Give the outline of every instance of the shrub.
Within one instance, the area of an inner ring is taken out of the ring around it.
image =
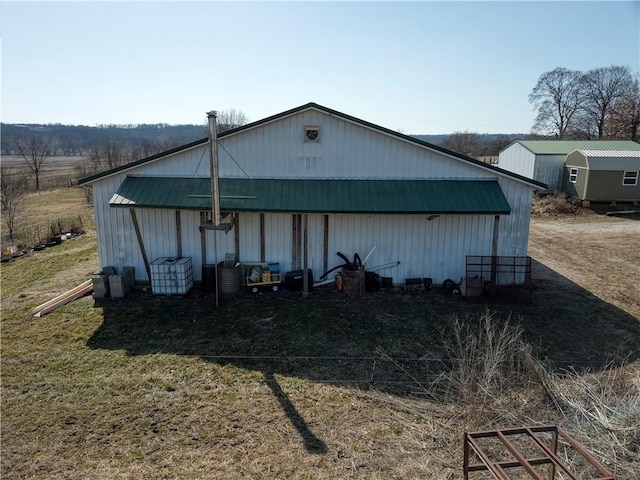
[[[532,381],[537,382],[537,370],[538,366],[533,357],[530,346],[523,339],[522,328],[509,317],[502,321],[498,320],[493,313],[486,311],[478,318],[471,317],[462,319],[453,316],[450,324],[442,334],[443,346],[451,362],[438,377],[432,386],[432,393],[446,402],[454,402],[464,407],[468,421],[475,425],[483,425],[491,418],[504,415],[504,402],[515,391],[521,390],[529,385]]]
[[[556,192],[551,195],[538,195],[534,197],[532,205],[532,214],[540,216],[574,215],[580,214],[584,212],[584,210],[580,205],[580,201],[579,199],[567,197],[563,192]]]

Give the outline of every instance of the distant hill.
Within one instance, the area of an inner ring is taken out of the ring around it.
[[[514,141],[524,139],[530,137],[526,134],[521,133],[501,134],[481,134],[473,132],[457,132],[449,135],[444,134],[438,135],[413,135],[415,138],[432,144],[441,146],[450,150],[476,158],[485,160],[484,157],[497,157],[499,152]]]
[[[55,155],[73,156],[78,155],[90,155],[97,147],[107,142],[118,142],[129,147],[146,143],[171,147],[188,143],[206,137],[207,133],[205,125],[179,125],[157,124],[123,125],[104,125],[94,126],[51,124],[16,124],[2,123],[0,126],[2,135],[0,148],[3,155],[15,154],[15,143],[19,138],[33,134],[48,140]]]
[[[90,156],[107,144],[115,142],[131,151],[142,152],[158,152],[207,137],[206,125],[179,125],[157,124],[122,125],[104,125],[94,126],[51,124],[18,124],[0,123],[1,133],[0,151],[4,155],[16,154],[16,142],[22,137],[33,134],[48,140],[54,155],[69,156]],[[515,140],[524,139],[526,134],[478,134],[477,155],[497,155],[500,149]],[[433,145],[442,145],[450,135],[444,134],[432,135],[424,134],[410,135]]]
[[[509,137],[513,141],[525,139],[528,135],[523,133],[511,133],[507,134],[479,134],[482,143],[489,144],[492,142],[503,139],[505,137]],[[439,134],[435,135],[421,134],[409,135],[431,144],[439,145],[445,140],[449,137],[449,134]]]

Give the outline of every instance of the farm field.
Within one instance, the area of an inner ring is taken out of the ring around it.
[[[465,430],[558,423],[580,440],[622,480],[640,475],[639,431],[640,405],[640,221],[595,214],[532,218],[529,250],[534,262],[534,303],[530,305],[488,305],[435,291],[427,293],[384,292],[350,300],[328,288],[315,291],[307,301],[288,291],[227,299],[216,309],[213,295],[196,289],[185,298],[156,297],[141,288],[125,299],[95,301],[88,296],[37,319],[29,316],[30,309],[88,279],[98,269],[95,236],[82,192],[73,188],[38,194],[33,206],[64,205],[59,212],[82,211],[86,235],[1,266],[2,457],[1,478],[61,478],[379,479],[454,479],[462,477],[462,434]],[[478,332],[501,332],[506,323],[520,367],[514,372],[501,360],[500,352],[483,351],[485,363],[500,366],[500,373],[483,383],[489,373],[478,369],[465,389],[461,374],[445,360],[469,354],[455,340],[459,322]],[[603,427],[576,406],[596,385],[604,393],[583,407],[611,412]]]
[[[79,169],[86,157],[74,156],[52,156],[44,161],[41,173],[41,189],[46,190],[68,186],[75,180],[82,176]],[[18,171],[22,172],[30,178],[30,184],[35,185],[35,180],[27,165],[22,157],[6,155],[2,157],[2,163],[12,171]]]

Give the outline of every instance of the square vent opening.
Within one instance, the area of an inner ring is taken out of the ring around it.
[[[304,140],[305,142],[318,143],[320,140],[320,128],[317,126],[305,126],[304,133]]]

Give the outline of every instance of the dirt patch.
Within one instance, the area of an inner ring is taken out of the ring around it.
[[[542,280],[558,282],[566,287],[575,284],[640,319],[640,221],[630,218],[601,215],[592,212],[581,216],[537,217],[532,218],[529,242],[529,255],[536,261],[550,270],[539,268],[534,273],[534,277]]]

